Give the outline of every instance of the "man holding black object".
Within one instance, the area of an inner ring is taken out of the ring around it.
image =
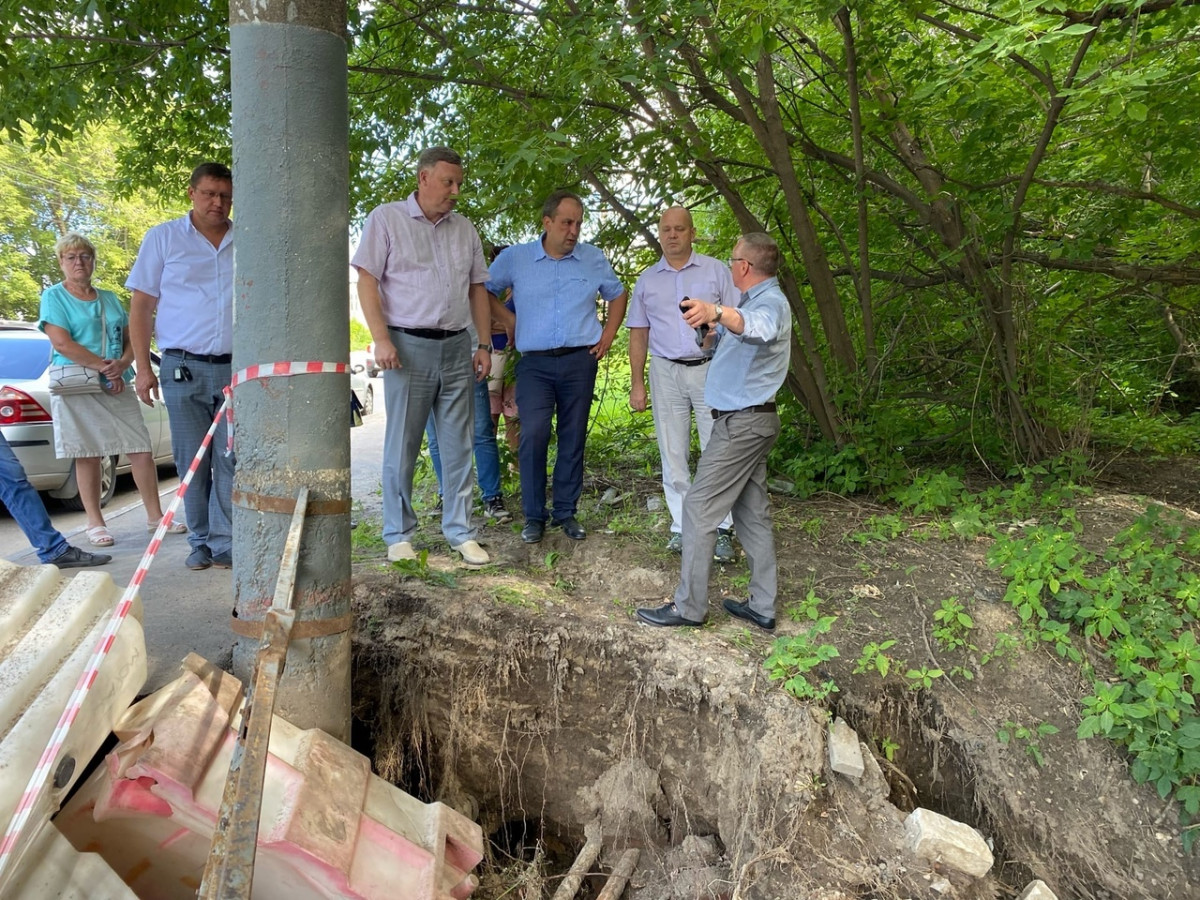
[[[723,605],[730,614],[768,630],[774,630],[777,570],[766,480],[766,459],[781,430],[774,397],[785,379],[790,359],[791,314],[775,276],[780,261],[777,243],[765,233],[751,233],[740,238],[731,257],[732,282],[742,293],[739,308],[690,299],[683,317],[688,327],[717,326],[717,347],[710,366],[704,394],[714,425],[683,506],[683,554],[680,583],[671,602],[657,608],[638,609],[639,619],[655,626],[697,626],[705,623],[708,606],[708,586],[718,525],[729,509],[750,568],[750,597],[745,601],[725,600]]]
[[[692,417],[694,413],[702,451],[706,447],[714,423],[704,397],[712,349],[707,322],[693,329],[682,317],[693,299],[735,308],[740,300],[727,267],[714,258],[693,252],[695,230],[690,213],[680,206],[665,210],[659,221],[659,240],[664,256],[640,276],[634,288],[627,320],[631,373],[630,408],[639,413],[648,407],[645,377],[647,351],[650,355],[650,384],[653,401],[652,410],[661,462],[664,494],[671,517],[669,551],[682,552],[682,506],[691,481],[689,467]],[[730,515],[718,527],[714,557],[723,563],[734,560]]]

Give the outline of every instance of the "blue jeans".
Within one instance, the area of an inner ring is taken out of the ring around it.
[[[484,502],[502,497],[500,465],[495,428],[491,415],[488,381],[476,382],[474,390],[474,455],[479,485]],[[430,454],[439,487],[439,496],[442,492],[442,475],[440,455],[432,414],[427,421],[425,430]]]
[[[39,495],[28,480],[22,466],[4,436],[0,433],[0,498],[37,552],[37,556],[42,563],[50,563],[71,548],[66,540],[53,526]]]
[[[524,355],[518,363],[516,389],[522,424],[518,451],[524,519],[530,522],[544,522],[547,516],[545,507],[548,453],[552,429],[552,421],[556,421],[557,452],[553,476],[553,521],[559,522],[575,514],[583,483],[585,442],[599,362],[584,347],[574,352],[558,357]]]

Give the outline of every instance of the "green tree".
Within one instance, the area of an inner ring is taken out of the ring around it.
[[[0,238],[0,318],[36,319],[41,291],[62,278],[54,253],[55,240],[68,231],[81,232],[96,245],[98,254],[96,281],[102,286],[120,291],[143,235],[150,226],[172,214],[154,202],[149,191],[123,197],[117,176],[118,133],[112,125],[91,130],[78,140],[59,142],[59,151],[37,151],[12,141],[0,141],[0,213],[8,225]]]
[[[1137,0],[1127,3],[1000,0],[970,4],[933,0],[900,3],[720,0],[549,0],[540,4],[393,0],[354,10],[349,27],[354,204],[361,211],[411,189],[411,162],[421,145],[448,142],[467,152],[472,190],[464,205],[494,240],[514,240],[535,233],[538,203],[553,187],[574,186],[592,197],[595,235],[631,277],[656,250],[652,226],[665,202],[685,202],[698,211],[707,250],[724,254],[740,230],[767,230],[779,237],[788,263],[780,279],[797,321],[789,386],[829,442],[951,447],[987,457],[1037,457],[1086,439],[1122,418],[1185,417],[1200,399],[1194,316],[1200,273],[1195,124],[1200,8],[1187,0]],[[6,87],[0,118],[11,134],[28,124],[49,141],[96,117],[114,116],[131,137],[120,166],[129,180],[166,184],[199,155],[228,152],[228,32],[223,9],[190,0],[62,8],[43,0],[6,9]],[[73,72],[70,90],[56,89],[54,72]]]

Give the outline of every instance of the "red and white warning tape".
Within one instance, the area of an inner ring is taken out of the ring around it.
[[[229,436],[227,452],[232,451],[232,389],[241,383],[258,378],[283,377],[302,374],[341,373],[348,371],[347,364],[310,361],[254,365],[238,371],[224,392],[225,398],[146,549],[140,562],[106,626],[77,683],[21,798],[16,807],[0,846],[0,887],[24,828],[45,789],[55,762],[66,741],[69,732],[115,641],[116,635],[132,607],[134,599],[160,546],[163,538],[199,466],[210,446],[222,415],[227,416]]]

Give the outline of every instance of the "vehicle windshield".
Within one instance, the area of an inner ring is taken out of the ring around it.
[[[49,340],[44,338],[32,339],[23,335],[19,337],[0,335],[0,379],[9,381],[38,379],[49,366],[51,351]]]

